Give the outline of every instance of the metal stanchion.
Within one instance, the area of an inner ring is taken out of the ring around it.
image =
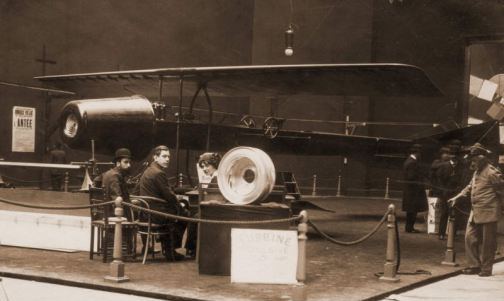
[[[316,194],[317,177],[317,176],[315,173],[313,176],[313,183],[312,192],[312,196],[315,196]]]
[[[389,191],[390,178],[388,177],[387,176],[386,181],[385,194],[384,198],[386,199],[390,198]]]
[[[306,246],[308,226],[307,224],[308,218],[307,211],[304,210],[300,212],[301,219],[298,225],[298,255],[297,272],[296,277],[299,282],[303,283],[306,279]]]
[[[455,261],[455,256],[456,254],[454,250],[454,238],[456,229],[455,228],[455,216],[454,212],[453,207],[449,206],[449,215],[447,229],[448,230],[447,247],[445,254],[445,258],[442,262],[443,265],[455,266],[459,266],[458,265]]]
[[[106,281],[115,282],[126,282],[130,280],[128,276],[125,275],[125,266],[122,260],[122,226],[121,224],[124,219],[123,216],[124,211],[122,207],[122,201],[123,201],[121,197],[117,197],[115,201],[115,218],[111,218],[108,220],[115,223],[114,241],[113,260],[110,265],[110,275],[104,277]]]
[[[338,177],[337,188],[337,192],[336,196],[339,197],[341,196],[341,181],[342,179],[340,174]]]
[[[384,265],[384,271],[383,276],[380,277],[379,280],[384,281],[395,282],[400,281],[396,274],[397,272],[397,265],[395,261],[397,255],[396,252],[396,224],[395,207],[393,204],[389,204],[389,210],[387,228],[387,239],[386,262]]]
[[[64,192],[68,192],[69,177],[69,173],[67,172],[65,172],[64,177]]]

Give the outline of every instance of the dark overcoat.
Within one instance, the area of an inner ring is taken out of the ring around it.
[[[164,200],[166,202],[154,201],[149,200],[150,208],[154,210],[170,213],[177,213],[176,209],[178,204],[177,198],[168,181],[168,176],[163,168],[155,162],[152,162],[142,175],[139,183],[140,189],[140,195],[154,197]]]
[[[428,208],[427,199],[425,190],[424,179],[424,173],[417,159],[410,156],[406,160],[403,166],[403,180],[404,178],[403,195],[402,210],[406,212],[419,212],[426,211]]]

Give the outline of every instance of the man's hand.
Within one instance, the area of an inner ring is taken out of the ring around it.
[[[456,200],[456,198],[452,198],[447,201],[447,202],[450,207],[451,207],[455,206],[457,198]]]

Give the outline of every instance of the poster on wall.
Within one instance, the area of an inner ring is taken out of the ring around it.
[[[23,107],[14,106],[13,109],[13,116],[12,139],[12,152],[35,152],[35,108]]]

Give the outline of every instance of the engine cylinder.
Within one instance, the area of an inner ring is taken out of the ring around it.
[[[137,95],[127,97],[75,100],[70,102],[65,105],[62,110],[59,121],[60,135],[64,143],[74,148],[81,148],[86,146],[89,150],[89,140],[94,139],[98,148],[113,149],[119,147],[128,147],[134,149],[137,144],[141,141],[147,142],[153,139],[154,135],[154,129],[155,115],[151,103],[147,98]]]

